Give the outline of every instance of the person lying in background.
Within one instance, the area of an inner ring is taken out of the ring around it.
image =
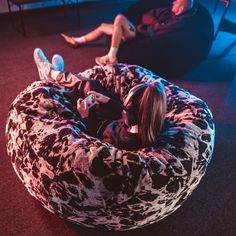
[[[78,37],[69,36],[65,34],[61,34],[65,41],[73,47],[77,47],[90,42],[94,41],[98,39],[104,35],[108,35],[112,36],[110,50],[106,55],[100,57],[96,57],[95,60],[98,65],[105,64],[113,64],[118,62],[117,58],[117,54],[121,43],[131,39],[135,38],[138,34],[144,36],[151,36],[155,35],[157,36],[165,34],[181,29],[185,25],[189,18],[190,18],[194,15],[196,11],[193,7],[193,0],[175,0],[171,7],[153,9],[147,12],[143,15],[141,24],[135,26],[128,18],[121,14],[118,14],[115,18],[113,24],[103,23],[98,27],[94,30],[85,35]]]

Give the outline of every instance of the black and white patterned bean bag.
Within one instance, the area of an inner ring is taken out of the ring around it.
[[[197,186],[202,178],[211,159],[214,145],[214,124],[210,110],[204,102],[184,90],[140,67],[119,64],[114,66],[96,66],[81,73],[82,75],[99,81],[113,93],[119,91],[123,97],[130,88],[139,83],[157,80],[165,85],[168,98],[168,110],[166,116],[165,126],[157,146],[133,151],[120,150],[109,144],[87,135],[84,131],[84,125],[81,121],[76,110],[73,91],[62,87],[54,83],[38,81],[33,83],[16,97],[10,108],[6,129],[7,149],[15,171],[31,195],[37,199],[45,208],[63,218],[75,223],[89,227],[104,228],[118,230],[127,230],[145,226],[160,220],[176,210],[187,198]]]

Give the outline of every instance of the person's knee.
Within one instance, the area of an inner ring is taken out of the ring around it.
[[[122,26],[126,20],[125,16],[121,14],[119,14],[115,17],[114,24],[116,26]]]
[[[102,30],[106,27],[106,23],[101,23],[98,28],[99,30],[104,31]]]

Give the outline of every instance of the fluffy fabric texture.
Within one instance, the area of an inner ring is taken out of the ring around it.
[[[180,207],[196,187],[203,176],[211,159],[214,145],[214,137],[215,133],[212,115],[206,103],[182,89],[141,67],[131,65],[117,64],[119,65],[96,66],[79,74],[83,76],[97,80],[112,93],[119,93],[123,98],[132,87],[139,83],[145,83],[157,80],[165,86],[168,99],[168,108],[164,128],[156,147],[146,148],[135,151],[120,150],[109,144],[87,135],[85,131],[85,127],[76,111],[74,91],[62,87],[52,82],[36,81],[18,95],[11,105],[6,127],[7,149],[15,171],[31,195],[37,199],[45,208],[63,218],[75,223],[88,227],[104,228],[116,230],[127,230],[145,226],[158,221],[165,217]]]

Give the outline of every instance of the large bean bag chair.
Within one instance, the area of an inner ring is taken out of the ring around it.
[[[135,64],[149,69],[161,76],[165,76],[168,78],[175,78],[183,75],[189,72],[201,62],[208,54],[213,41],[214,29],[212,18],[206,8],[196,3],[195,6],[197,12],[182,29],[164,35],[148,37],[142,37],[138,36],[134,39],[121,44],[118,54],[118,61],[124,63]],[[133,5],[122,13],[137,25],[141,23],[142,15],[149,10],[153,8],[166,6],[173,1],[153,0],[141,1]],[[108,38],[108,45],[110,45],[110,41]]]
[[[204,175],[211,159],[214,145],[214,124],[211,113],[206,103],[182,89],[141,67],[130,65],[117,64],[113,66],[96,66],[79,74],[98,81],[112,93],[119,93],[123,98],[135,84],[157,81],[164,84],[167,92],[168,106],[164,128],[156,146],[132,151],[120,150],[108,143],[103,143],[98,139],[86,134],[85,125],[76,110],[75,91],[60,86],[52,82],[36,81],[18,95],[10,107],[6,128],[7,150],[16,173],[31,195],[37,199],[46,209],[62,218],[83,226],[97,228],[103,228],[117,230],[125,230],[139,228],[157,222],[179,208],[197,186]]]

